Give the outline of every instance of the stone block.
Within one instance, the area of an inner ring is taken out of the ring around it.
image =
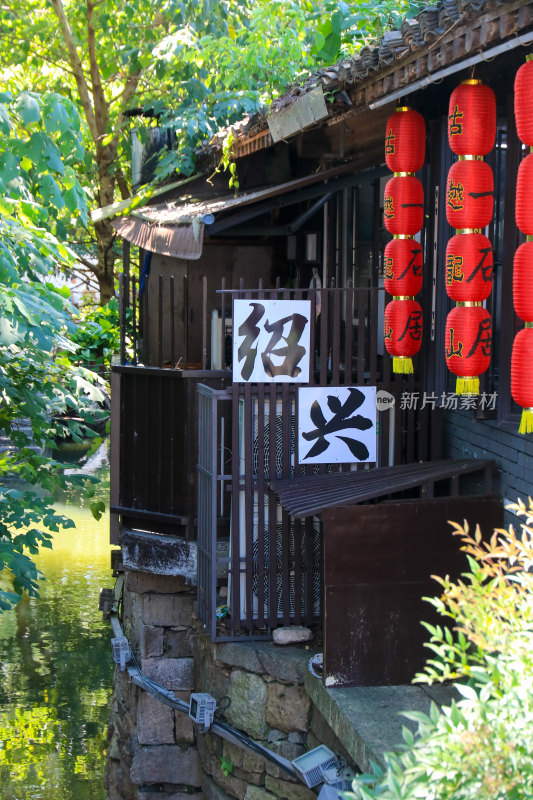
[[[163,686],[164,688],[172,690],[191,691],[194,687],[194,666],[192,658],[148,658],[141,661],[141,670],[147,677]]]
[[[201,787],[201,776],[200,763],[197,749],[192,747],[183,749],[175,745],[158,745],[154,746],[140,746],[134,754],[130,773],[131,781],[136,785],[166,783],[170,784],[189,785],[197,787]]]
[[[272,744],[272,750],[290,762],[304,753],[306,748],[303,745],[292,743],[287,740],[283,741]],[[299,779],[288,775],[285,771],[278,767],[271,761],[266,761],[266,771],[270,776],[287,781],[293,781],[297,783]]]
[[[204,800],[232,800],[232,798],[218,786],[216,784],[208,775],[204,774],[202,780],[203,796]],[[189,800],[195,800],[194,794]]]
[[[307,734],[303,732],[295,731],[288,734],[288,741],[292,743],[301,744],[305,744],[307,739]]]
[[[268,688],[268,698],[266,712],[266,720],[268,724],[277,729],[289,732],[296,730],[301,731],[307,731],[309,718],[310,702],[309,698],[301,686],[289,686],[277,683],[269,683]]]
[[[267,674],[278,680],[293,683],[303,683],[308,662],[314,651],[302,647],[294,646],[286,648],[280,648],[270,643],[239,643],[220,644],[214,652],[218,661],[228,666],[259,674]]]
[[[191,586],[196,585],[197,563],[197,550],[196,543],[179,537],[158,535],[145,532],[123,530],[121,534],[121,543],[124,568],[131,571],[151,573],[159,575],[176,576],[183,576]]]
[[[243,762],[245,750],[243,748],[225,740],[223,742],[223,757],[234,765],[234,767],[243,767]]]
[[[267,696],[267,684],[257,675],[238,670],[234,670],[231,674],[228,690],[228,696],[231,702],[225,713],[229,723],[243,731],[253,738],[258,739],[266,738],[268,727],[265,719]]]
[[[193,654],[193,631],[187,627],[180,630],[167,629],[165,632],[165,652],[168,657],[191,657]]]
[[[195,740],[193,723],[189,716],[177,710],[174,711],[175,729],[175,738],[177,743],[193,743]]]
[[[249,786],[246,791],[244,798],[244,800],[277,800],[276,796],[269,792],[263,788],[255,786]]]
[[[267,774],[265,781],[265,789],[273,793],[275,797],[281,800],[316,800],[316,794],[308,788],[302,784],[297,784],[287,781],[275,778]]]
[[[313,637],[312,631],[308,627],[294,625],[294,626],[279,627],[273,631],[273,641],[275,645],[286,646],[286,645],[297,644],[310,641]]]
[[[139,650],[141,659],[155,657],[159,657],[163,655],[163,646],[164,632],[162,627],[158,627],[141,623],[139,626],[138,636],[139,642]]]
[[[197,607],[196,596],[189,594],[165,595],[150,593],[143,595],[144,601],[143,617],[145,624],[159,626],[174,627],[181,626],[192,626]]]
[[[245,772],[262,774],[265,770],[266,759],[259,755],[245,749],[243,759],[242,768]]]
[[[174,721],[173,710],[169,707],[163,704],[146,692],[142,692],[137,711],[137,729],[138,741],[142,745],[174,744]]]
[[[243,780],[245,784],[251,785],[264,786],[264,772],[259,773],[257,772],[249,772],[236,766],[231,774],[236,778]]]
[[[187,582],[186,578],[181,575],[174,576],[170,575],[158,575],[126,569],[125,572],[125,590],[142,594],[147,593],[172,594],[191,591],[191,584]]]

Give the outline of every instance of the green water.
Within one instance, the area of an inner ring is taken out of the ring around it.
[[[55,533],[53,551],[44,550],[36,560],[47,580],[41,583],[40,599],[24,599],[15,610],[0,615],[0,646],[2,679],[0,685],[0,800],[104,800],[103,776],[106,742],[106,733],[113,672],[110,644],[111,627],[103,622],[98,607],[99,587],[113,585],[110,568],[109,523],[105,516],[97,523],[80,500],[72,499],[66,503],[56,503],[57,510],[75,520],[77,528]]]

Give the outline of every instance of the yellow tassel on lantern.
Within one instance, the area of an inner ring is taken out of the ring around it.
[[[522,413],[519,431],[520,434],[528,434],[533,432],[533,408],[524,408]]]
[[[393,372],[396,374],[412,374],[414,371],[412,359],[410,357],[402,356],[393,357]]]
[[[479,395],[479,377],[458,377],[456,383],[456,393],[459,395],[466,395],[475,396]]]

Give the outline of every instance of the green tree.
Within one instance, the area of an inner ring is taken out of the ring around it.
[[[418,737],[404,728],[405,747],[401,752],[387,754],[385,770],[375,766],[373,774],[357,778],[346,797],[361,800],[405,800],[413,798],[436,800],[526,800],[533,795],[533,504],[530,498],[528,510],[521,502],[511,507],[519,517],[526,517],[521,532],[496,530],[490,541],[483,541],[478,527],[472,535],[466,525],[453,524],[469,561],[469,571],[457,582],[440,577],[441,595],[430,602],[452,623],[454,629],[428,625],[432,655],[423,675],[416,677],[421,682],[453,680],[461,699],[440,711],[434,705],[429,716],[416,712],[405,714],[419,723]]]
[[[90,371],[73,367],[70,360],[74,347],[68,337],[74,328],[73,309],[68,300],[68,292],[58,290],[45,279],[60,264],[72,265],[75,255],[58,240],[55,234],[59,226],[79,216],[86,219],[87,211],[84,192],[76,177],[77,162],[84,156],[79,116],[74,105],[55,93],[42,96],[24,91],[15,96],[5,93],[0,96],[0,436],[4,436],[0,450],[0,571],[6,569],[12,574],[14,591],[0,588],[0,609],[8,607],[17,601],[23,591],[36,595],[39,575],[31,559],[40,546],[50,546],[50,532],[70,523],[53,512],[52,492],[58,484],[66,481],[58,464],[43,455],[44,448],[53,443],[55,432],[53,416],[105,399]],[[19,478],[28,489],[13,486],[13,478]]]
[[[389,0],[345,2],[334,0],[167,0],[162,3],[155,0],[88,0],[84,3],[67,3],[62,0],[4,0],[0,25],[0,66],[9,80],[22,88],[51,89],[65,93],[76,103],[86,123],[86,157],[83,169],[87,185],[92,187],[91,205],[101,207],[114,203],[118,187],[123,198],[130,194],[129,166],[130,156],[127,139],[128,111],[135,107],[151,111],[156,119],[161,112],[169,112],[164,122],[176,131],[177,150],[161,160],[158,174],[162,178],[176,171],[189,176],[194,170],[196,148],[218,130],[255,111],[303,73],[335,60],[381,33],[383,24],[396,24],[401,15],[414,10],[409,0]],[[102,304],[113,295],[114,232],[108,218],[95,223],[97,263],[87,262],[99,281]]]

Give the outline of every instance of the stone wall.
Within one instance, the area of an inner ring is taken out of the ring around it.
[[[200,761],[192,722],[186,715],[163,704],[132,683],[127,673],[116,670],[108,739],[109,743],[105,782],[109,800],[187,800],[202,797]],[[126,570],[123,605],[123,620],[124,630],[143,674],[175,693],[178,698],[188,701],[194,683],[193,642],[194,610],[196,606],[196,590],[187,585],[184,578],[150,574]]]
[[[342,746],[311,702],[304,688],[304,675],[313,650],[306,645],[279,647],[269,642],[211,643],[195,615],[196,594],[184,578],[126,570],[123,607],[123,627],[142,672],[187,702],[191,689],[211,693],[218,700],[217,720],[223,720],[290,761],[322,742],[337,753],[348,757]],[[273,763],[214,734],[199,734],[187,716],[166,706],[132,683],[127,673],[117,670],[110,718],[108,754],[105,783],[109,800],[226,800],[233,797],[242,800],[310,800],[317,796]]]

